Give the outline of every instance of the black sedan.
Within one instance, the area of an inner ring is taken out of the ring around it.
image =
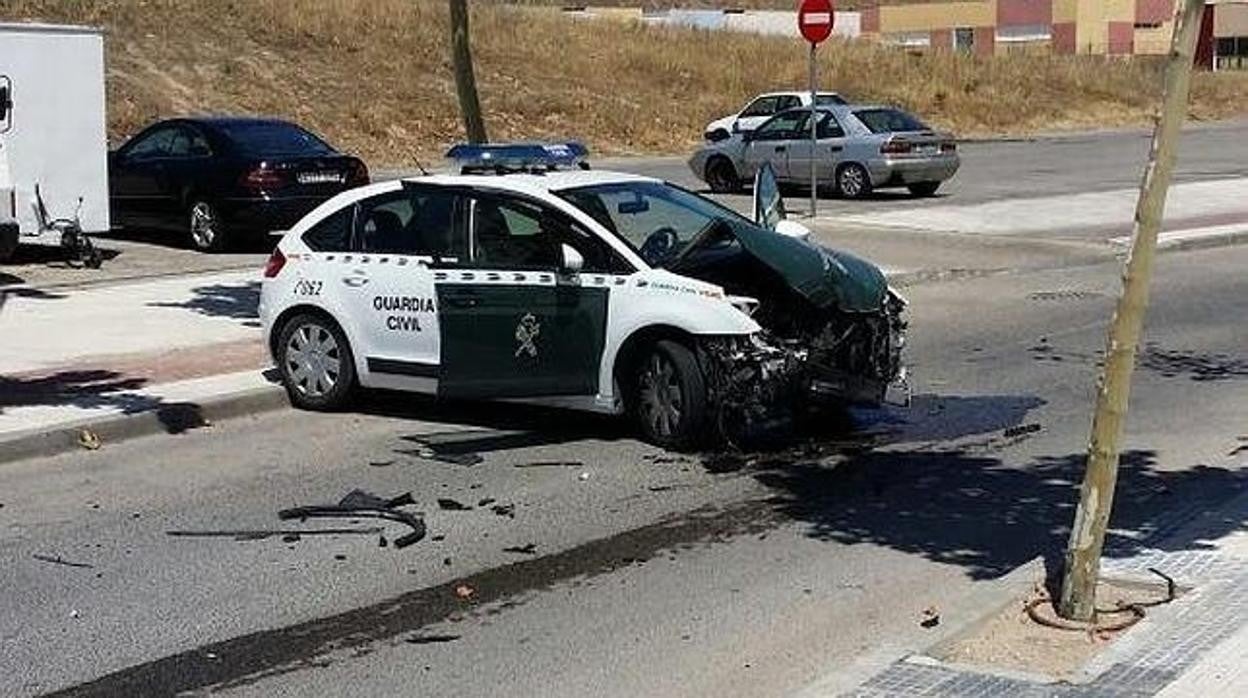
[[[243,238],[288,228],[318,204],[345,189],[369,183],[368,169],[360,159],[338,152],[319,137],[292,123],[274,119],[230,117],[198,117],[165,120],[151,125],[109,155],[110,204],[113,223],[127,229],[175,231],[186,236],[193,247],[203,251],[220,251]]]

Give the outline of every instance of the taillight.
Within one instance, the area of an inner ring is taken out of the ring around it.
[[[912,152],[913,146],[909,141],[890,140],[884,143],[880,147],[881,154],[889,155],[904,154]]]
[[[251,191],[265,191],[279,188],[287,183],[287,173],[273,169],[262,164],[249,170],[243,174],[239,181],[240,186]]]
[[[275,248],[271,254],[265,266],[263,274],[264,278],[273,278],[277,276],[285,265],[287,259],[279,248]]]
[[[369,172],[364,162],[360,160],[355,160],[348,176],[347,182],[349,187],[363,186],[370,182]]]
[[[949,153],[956,152],[957,147],[955,142],[943,142],[940,146],[940,151],[943,153]]]

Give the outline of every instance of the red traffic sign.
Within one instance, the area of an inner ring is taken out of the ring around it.
[[[834,8],[832,0],[802,0],[798,10],[798,27],[803,37],[812,44],[819,44],[828,38],[832,33],[834,22]]]

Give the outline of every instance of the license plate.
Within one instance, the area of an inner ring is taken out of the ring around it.
[[[344,179],[342,173],[336,172],[305,172],[297,174],[297,181],[301,184],[343,183]]]
[[[938,147],[934,145],[924,145],[916,147],[916,153],[924,155],[930,155],[938,153]]]

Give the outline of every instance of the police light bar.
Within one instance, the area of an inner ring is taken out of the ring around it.
[[[588,152],[585,146],[577,142],[554,143],[459,144],[452,147],[447,153],[447,157],[458,164],[463,172],[482,171],[518,171],[551,170],[561,167],[588,167],[585,162]]]

